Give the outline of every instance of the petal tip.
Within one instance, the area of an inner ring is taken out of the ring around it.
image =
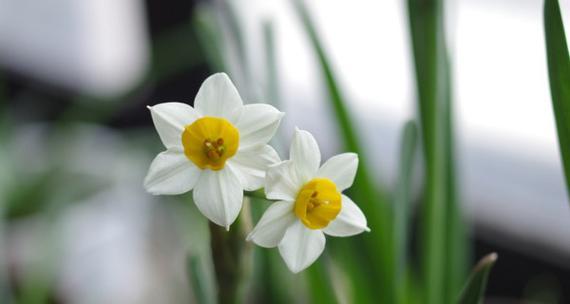
[[[357,159],[358,159],[358,154],[354,152],[346,152],[348,155]]]
[[[221,79],[224,81],[228,81],[233,84],[233,83],[231,80],[231,79],[227,73],[223,72],[218,72],[209,76],[204,82],[208,80],[215,79]]]
[[[308,265],[302,266],[304,265],[290,265],[286,263],[287,264],[287,268],[294,274],[297,274],[303,271],[309,267],[314,263],[314,261]]]
[[[159,192],[155,191],[153,191],[149,189],[145,186],[145,188],[146,192],[154,196],[159,196],[160,194]]]

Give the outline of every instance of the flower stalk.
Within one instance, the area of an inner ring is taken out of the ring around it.
[[[245,278],[249,275],[251,266],[250,259],[252,251],[252,245],[248,242],[243,241],[246,236],[246,232],[252,229],[251,219],[249,209],[249,204],[245,202],[240,215],[232,227],[228,232],[225,228],[211,222],[209,223],[211,248],[217,286],[218,286],[218,302],[221,304],[232,304],[242,302],[245,286],[242,282],[248,282]]]

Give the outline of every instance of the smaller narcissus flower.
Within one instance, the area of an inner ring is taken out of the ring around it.
[[[275,133],[284,114],[268,104],[252,104],[244,105],[237,90],[227,75],[222,72],[211,76],[204,81],[195,97],[194,108],[184,103],[172,102],[158,104],[149,108],[155,126],[160,138],[166,149],[153,160],[144,182],[147,191],[156,195],[164,194],[169,195],[181,194],[193,190],[193,199],[198,208],[209,220],[228,229],[237,217],[242,207],[243,191],[252,191],[262,188],[267,167],[280,161],[276,151],[267,144]]]
[[[326,240],[324,234],[341,237],[354,235],[370,230],[367,226],[367,221],[362,211],[350,198],[341,193],[352,185],[357,171],[358,159],[356,153],[345,153],[332,157],[320,167],[321,157],[320,150],[314,138],[309,132],[297,129],[290,148],[290,159],[269,167],[265,181],[265,189],[268,199],[279,200],[269,207],[247,238],[260,246],[268,248],[278,247],[281,255],[290,270],[296,273],[310,266],[323,252]]]

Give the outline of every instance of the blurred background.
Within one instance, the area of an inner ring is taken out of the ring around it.
[[[344,151],[338,123],[331,108],[319,59],[292,1],[230,0],[201,1],[189,0],[80,0],[0,0],[0,250],[0,303],[215,303],[216,286],[209,246],[207,222],[192,204],[190,195],[157,198],[145,193],[141,183],[153,157],[163,148],[145,106],[170,101],[191,103],[202,81],[213,72],[224,71],[231,76],[246,103],[268,102],[287,113],[273,144],[284,159],[294,125],[310,131],[316,136],[325,158]],[[488,282],[487,297],[488,303],[564,303],[570,301],[570,215],[549,92],[540,0],[454,0],[445,3],[445,32],[451,65],[456,178],[468,242],[468,269],[485,253],[496,251],[500,257]],[[397,184],[400,137],[404,123],[417,115],[414,62],[406,1],[354,1],[304,1],[346,101],[346,107],[369,162],[370,178],[382,188],[391,189]],[[275,250],[254,249],[242,293],[249,302],[264,303],[276,296],[311,303],[309,277],[289,274]],[[420,151],[416,152],[411,199],[416,207],[421,204],[424,181]],[[412,211],[410,253],[412,262],[418,254],[418,211]],[[352,302],[341,287],[352,277],[332,275],[340,302]],[[570,1],[560,1],[566,25],[570,22]],[[266,286],[268,263],[273,284],[277,292]],[[330,273],[344,272],[331,264]],[[332,246],[332,261],[340,247]]]

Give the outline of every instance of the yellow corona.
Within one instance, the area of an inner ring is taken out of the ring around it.
[[[205,116],[186,126],[182,135],[182,141],[185,155],[197,166],[202,169],[210,169],[215,171],[223,169],[226,161],[237,153],[239,145],[239,130],[227,120],[223,118]]]
[[[305,226],[311,229],[321,229],[326,227],[333,220],[337,217],[341,209],[341,195],[334,182],[325,178],[315,178],[304,185],[299,192],[296,199],[294,209],[294,213],[302,222]]]

